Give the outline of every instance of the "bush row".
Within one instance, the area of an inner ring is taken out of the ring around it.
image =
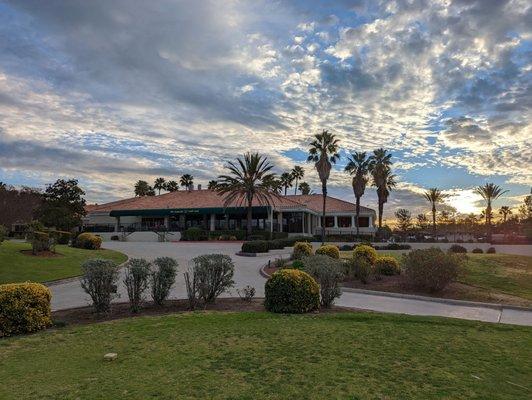
[[[256,240],[244,242],[242,245],[241,251],[244,253],[264,253],[270,250],[278,249],[282,249],[286,247],[290,247],[294,246],[296,242],[309,242],[311,238],[307,237],[289,237],[284,239],[264,240]]]
[[[235,230],[226,230],[210,231],[195,227],[189,227],[181,233],[181,240],[188,241],[220,240],[242,240],[246,239],[247,234],[246,230],[239,229]],[[253,231],[249,239],[250,240],[265,240],[282,239],[288,237],[288,233],[284,232],[255,231]]]

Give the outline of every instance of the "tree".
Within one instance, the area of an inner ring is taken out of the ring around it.
[[[412,219],[410,211],[406,209],[398,209],[395,213],[395,218],[396,216],[398,226],[401,232],[407,232],[412,226]]]
[[[428,227],[429,223],[429,221],[426,215],[424,214],[418,214],[417,217],[417,223],[418,227],[422,230],[424,230]]]
[[[301,193],[303,195],[307,195],[311,194],[311,189],[308,183],[306,182],[301,182],[299,185],[298,189]]]
[[[225,168],[229,171],[229,175],[220,175],[218,178],[217,192],[224,196],[224,205],[226,207],[236,202],[239,206],[246,202],[247,210],[247,237],[249,238],[252,233],[252,208],[254,199],[263,204],[270,205],[274,198],[279,195],[271,189],[271,183],[274,179],[274,175],[270,172],[273,167],[265,156],[255,153],[248,152],[241,157],[237,158],[236,162],[231,161],[226,164]]]
[[[26,187],[17,190],[14,186],[5,184],[4,186],[0,185],[0,225],[6,226],[8,230],[11,230],[13,223],[30,223],[35,217],[35,213],[42,201],[42,194],[39,190]]]
[[[82,217],[86,214],[85,207],[86,203],[83,197],[85,193],[78,185],[78,181],[75,179],[66,180],[60,179],[53,184],[48,186],[42,196],[42,202],[36,212],[36,216],[41,223],[48,227],[54,227],[60,230],[69,231],[76,227],[81,225]]]
[[[434,233],[436,232],[436,204],[445,201],[443,200],[449,196],[444,194],[437,188],[431,188],[423,194],[424,198],[431,203],[432,220]]]
[[[296,195],[297,193],[299,180],[303,178],[304,176],[304,170],[301,166],[295,165],[291,172],[292,177],[295,179],[295,187],[294,194]]]
[[[382,220],[384,204],[386,203],[391,190],[396,186],[395,177],[391,170],[392,161],[391,160],[392,155],[386,150],[382,148],[373,151],[373,155],[369,156],[369,170],[372,176],[372,185],[377,188],[378,204],[378,225],[380,229],[382,226]]]
[[[215,190],[218,184],[219,183],[215,180],[210,180],[208,183],[208,189],[211,190]]]
[[[154,190],[147,182],[143,180],[138,180],[134,187],[134,192],[136,197],[151,196],[155,195],[155,191]]]
[[[352,186],[356,201],[356,234],[359,235],[359,226],[360,204],[360,200],[364,193],[369,179],[368,177],[370,161],[366,156],[366,152],[355,152],[348,157],[348,162],[345,168],[345,171],[352,175]]]
[[[153,188],[156,190],[158,190],[158,194],[160,195],[161,190],[166,188],[165,182],[166,182],[164,178],[162,177],[158,177],[160,178],[156,178]]]
[[[509,206],[502,206],[499,210],[499,214],[503,216],[503,222],[504,224],[507,220],[507,217],[512,214],[512,212]]]
[[[179,190],[179,184],[174,180],[169,180],[171,181],[167,181],[165,185],[165,190],[167,190],[169,192],[175,192]]]
[[[519,208],[519,212],[521,216],[521,220],[528,221],[532,219],[532,195],[529,195],[524,198],[523,203]]]
[[[263,185],[264,185],[270,188],[270,190],[274,192],[279,195],[282,193],[282,189],[283,189],[282,183],[280,179],[277,179],[275,175],[270,175],[272,176],[269,176],[263,180]]]
[[[281,184],[284,189],[284,194],[286,197],[288,187],[291,187],[294,178],[293,177],[290,173],[286,172],[281,174],[280,179]]]
[[[193,176],[189,174],[184,174],[180,179],[180,185],[185,188],[189,190],[192,188],[193,184]]]
[[[487,237],[489,242],[491,242],[491,220],[493,215],[492,210],[492,202],[502,196],[502,195],[508,191],[506,190],[503,191],[499,186],[492,183],[487,183],[483,186],[479,186],[475,188],[474,192],[480,195],[486,202],[485,218],[487,230]]]
[[[339,160],[340,156],[338,153],[338,141],[335,136],[335,135],[323,129],[322,133],[314,135],[314,140],[310,143],[310,145],[308,152],[307,162],[313,162],[319,176],[322,186],[323,207],[322,212],[322,219],[321,223],[322,229],[322,245],[325,241],[325,217],[326,209],[327,187],[327,182],[330,176],[330,172],[332,168],[332,164],[334,164]]]

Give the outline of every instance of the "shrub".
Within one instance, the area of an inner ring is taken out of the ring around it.
[[[299,270],[304,268],[304,265],[302,260],[294,260],[290,268],[294,269],[298,269]]]
[[[340,255],[338,247],[334,245],[321,245],[316,251],[316,255],[325,255],[335,259],[339,259]]]
[[[280,313],[303,313],[313,311],[319,308],[320,300],[319,286],[315,280],[308,274],[300,270],[288,269],[283,269],[274,273],[268,280],[265,285],[265,307],[268,311]]]
[[[75,241],[75,247],[85,249],[96,250],[100,248],[102,241],[101,237],[88,232],[79,234]]]
[[[199,292],[198,283],[198,278],[194,273],[193,268],[189,268],[184,274],[185,283],[187,294],[187,298],[189,302],[189,308],[194,311],[198,302],[198,290]]]
[[[374,265],[376,261],[377,257],[377,253],[375,249],[372,247],[365,245],[360,245],[355,247],[353,255],[353,258],[359,258],[361,257],[365,259],[370,265]]]
[[[411,245],[405,244],[392,243],[384,246],[375,246],[375,249],[378,250],[407,250],[411,249]]]
[[[150,272],[151,294],[154,303],[161,306],[168,296],[171,288],[175,281],[178,265],[177,261],[169,257],[158,257],[153,262],[153,267]]]
[[[181,236],[181,240],[188,241],[196,241],[207,240],[208,237],[206,232],[200,228],[196,227],[190,227],[183,231]]]
[[[346,265],[347,267],[348,275],[353,278],[358,279],[365,284],[369,281],[372,271],[373,267],[365,256],[361,255],[358,255],[347,261]]]
[[[6,226],[0,225],[0,243],[2,243],[7,235],[7,228],[4,227]]]
[[[119,236],[117,235],[112,235],[110,238],[111,241],[119,241]]]
[[[404,255],[402,261],[404,274],[409,282],[416,287],[433,292],[443,290],[446,286],[457,278],[465,256],[453,253],[447,253],[438,248],[428,248],[430,249],[416,250]]]
[[[313,255],[312,254],[312,250],[313,252],[312,246],[310,243],[306,242],[296,242],[293,249],[292,258],[296,260],[300,260],[305,257]]]
[[[68,245],[71,237],[71,233],[70,232],[55,230],[50,230],[49,233],[50,237],[55,241],[53,242],[59,244],[64,245]]]
[[[396,258],[389,256],[379,256],[376,260],[374,267],[375,273],[377,275],[383,275],[388,276],[399,275],[401,271],[399,263]]]
[[[472,250],[472,253],[474,253],[478,254],[483,253],[483,250],[479,248],[476,248]]]
[[[119,271],[116,263],[111,260],[103,259],[90,259],[81,265],[82,275],[80,279],[81,286],[84,290],[91,298],[96,312],[107,312],[110,308],[110,303],[113,298],[118,297],[117,290],[117,282],[119,275]]]
[[[488,254],[494,254],[496,253],[496,249],[493,247],[489,247],[486,252]]]
[[[316,255],[303,258],[304,270],[314,278],[318,283],[320,287],[321,301],[322,306],[327,308],[333,305],[335,299],[341,295],[340,283],[344,276],[343,267],[342,262],[338,260],[325,255]]]
[[[286,241],[285,239],[277,239],[266,242],[268,243],[268,249],[271,250],[280,249],[284,249]]]
[[[287,260],[281,257],[279,257],[274,260],[273,265],[276,268],[280,269],[285,267],[287,263]]]
[[[260,240],[262,241],[252,241],[244,242],[242,245],[241,251],[244,253],[263,253],[268,252],[269,248],[269,246],[268,241]]]
[[[343,251],[349,251],[353,250],[354,247],[350,245],[346,245],[348,244],[340,246],[340,250]]]
[[[145,259],[129,259],[125,266],[125,272],[124,283],[126,287],[130,304],[131,311],[135,313],[139,311],[141,304],[144,300],[144,293],[148,287],[150,271],[150,265]]]
[[[32,247],[32,253],[35,254],[45,251],[49,251],[52,247],[52,242],[48,233],[41,231],[32,231],[30,234],[30,239]]]
[[[233,277],[234,275],[234,264],[229,256],[221,254],[209,254],[196,257],[191,261],[194,263],[193,270],[194,278],[197,280],[198,294],[199,299],[206,303],[213,303],[219,295],[234,285]]]
[[[467,249],[465,247],[455,244],[449,248],[449,252],[456,253],[467,253]]]
[[[51,310],[50,306],[51,294],[49,289],[43,285],[38,283],[13,283],[9,284],[0,285],[0,337],[5,337],[10,335],[34,332],[46,328],[52,324],[51,317]]]
[[[256,293],[255,288],[249,285],[247,285],[240,290],[236,290],[241,300],[248,302],[251,302]]]

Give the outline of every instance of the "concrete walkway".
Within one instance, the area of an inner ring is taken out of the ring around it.
[[[144,258],[150,260],[162,256],[168,256],[177,259],[179,266],[179,270],[175,284],[170,294],[170,298],[186,298],[186,291],[183,277],[183,273],[189,266],[190,260],[199,255],[213,253],[226,254],[231,256],[235,264],[235,287],[228,293],[223,293],[224,297],[237,297],[237,290],[249,284],[256,289],[256,297],[263,297],[265,278],[260,275],[259,268],[269,261],[279,258],[279,254],[256,257],[242,257],[234,255],[242,246],[238,243],[218,243],[214,242],[196,243],[179,242],[175,243],[150,243],[106,242],[104,247],[125,253],[131,258]],[[338,306],[381,312],[446,317],[532,326],[532,311],[521,310],[510,308],[476,305],[467,305],[421,299],[394,297],[382,294],[360,293],[346,289],[337,301]],[[52,310],[58,310],[89,305],[89,297],[82,291],[78,279],[73,281],[52,285]],[[127,295],[121,277],[119,287],[120,298],[114,301],[127,301]],[[288,251],[283,257],[289,257]]]

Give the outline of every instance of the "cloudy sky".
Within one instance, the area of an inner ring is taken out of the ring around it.
[[[471,189],[476,185],[494,181],[510,191],[497,205],[518,203],[532,185],[531,109],[532,9],[528,0],[354,1],[142,1],[126,0],[0,1],[0,181],[18,185],[42,186],[60,177],[78,177],[90,201],[102,202],[131,195],[133,183],[138,179],[173,178],[187,172],[203,185],[222,171],[226,161],[248,150],[266,153],[281,172],[297,164],[303,165],[310,136],[326,128],[341,138],[342,156],[353,150],[391,149],[400,183],[387,206],[389,216],[396,207],[407,207],[415,213],[427,208],[419,193],[435,185],[454,195],[448,203],[463,212],[475,211],[480,204]],[[349,177],[344,174],[345,156],[332,173],[330,193],[352,200]],[[319,193],[317,175],[307,163],[305,180]],[[370,189],[361,204],[374,206],[376,195]]]

